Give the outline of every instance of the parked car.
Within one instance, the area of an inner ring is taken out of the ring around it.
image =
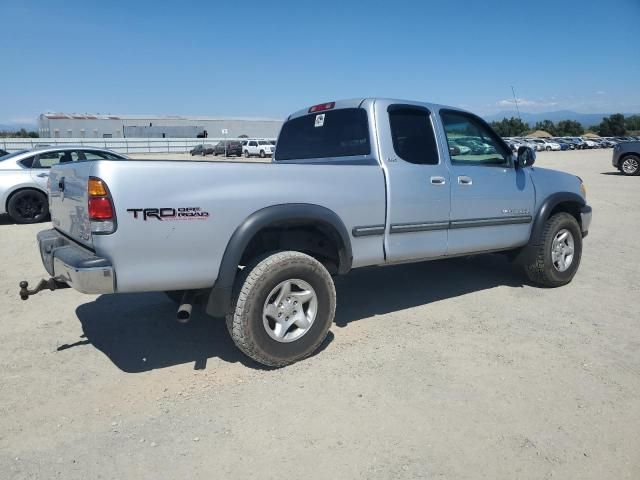
[[[526,138],[519,138],[516,140],[520,142],[525,146],[530,147],[536,151],[540,151],[542,146]]]
[[[640,175],[640,141],[635,141],[631,142],[621,142],[614,147],[613,152],[612,165],[625,175],[630,176],[635,176]]]
[[[587,148],[585,143],[583,139],[580,137],[562,137],[562,139],[566,141],[575,145],[575,149],[583,149]]]
[[[572,144],[562,139],[558,138],[553,138],[552,140],[559,145],[560,145],[560,149],[563,151],[575,149],[575,145]]]
[[[291,114],[281,128],[275,155],[270,163],[235,164],[231,163],[162,161],[150,165],[145,161],[122,162],[105,160],[60,164],[51,169],[51,211],[54,228],[37,234],[42,262],[51,277],[32,290],[22,281],[19,292],[23,300],[43,289],[70,286],[84,293],[99,294],[166,290],[178,302],[177,319],[188,322],[193,304],[202,303],[211,316],[225,316],[229,333],[239,349],[256,361],[268,366],[281,367],[311,355],[322,344],[334,320],[336,293],[332,276],[360,267],[449,258],[483,252],[505,251],[524,269],[531,281],[546,287],[559,287],[572,281],[581,261],[583,237],[588,233],[591,217],[582,181],[574,175],[533,166],[536,152],[522,146],[516,157],[482,118],[452,107],[390,99],[357,99],[320,104]],[[470,134],[492,147],[492,153],[452,153],[447,141]],[[75,185],[74,195],[64,196],[64,185]],[[78,230],[78,218],[84,219],[83,228]]]
[[[215,153],[214,152],[214,146],[211,144],[198,144],[200,145],[196,145],[193,149],[191,149],[189,153],[193,156],[197,155],[204,156]]]
[[[596,143],[593,139],[587,138],[583,138],[583,140],[585,147],[583,148],[591,149],[596,148],[598,147],[598,143]]]
[[[561,149],[560,145],[556,142],[547,139],[537,138],[536,138],[529,139],[534,142],[538,145],[540,145],[540,150],[553,151],[551,150],[556,151],[561,150]]]
[[[250,140],[243,148],[243,153],[245,157],[256,156],[263,158],[267,156],[271,156],[275,150],[275,145],[269,141],[261,140]]]
[[[214,150],[214,155],[225,155],[228,157],[232,156],[236,156],[240,157],[242,154],[242,142],[233,140],[227,140],[225,141],[221,141],[216,144]]]
[[[10,153],[5,150],[1,149],[0,150],[0,157],[1,157],[5,156],[9,154]]]
[[[21,224],[43,222],[48,216],[47,182],[51,166],[59,163],[70,164],[80,160],[122,160],[128,157],[108,150],[99,148],[76,146],[58,146],[19,151],[0,158],[0,214],[8,213],[15,222]]]
[[[449,148],[453,148],[458,150],[459,154],[466,154],[471,152],[471,148],[468,147],[457,141],[457,139],[453,138],[449,140]]]

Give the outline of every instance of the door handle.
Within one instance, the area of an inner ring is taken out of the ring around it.
[[[458,176],[458,184],[463,185],[472,185],[473,182],[471,177],[467,176]]]
[[[47,173],[41,173],[37,175],[37,176],[41,178],[45,177],[49,177],[49,174]]]
[[[440,176],[431,176],[430,179],[431,184],[436,185],[442,185],[446,184],[446,181],[444,177]]]

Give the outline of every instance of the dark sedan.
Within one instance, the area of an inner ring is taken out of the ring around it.
[[[191,151],[190,149],[190,153],[192,156],[199,155],[204,156],[215,153],[214,152],[214,146],[210,144],[199,144],[201,145],[196,145]]]

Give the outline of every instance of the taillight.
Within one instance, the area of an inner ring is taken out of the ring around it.
[[[322,111],[329,110],[335,107],[335,102],[328,102],[326,103],[320,104],[310,107],[309,112],[310,113],[318,112]]]
[[[106,183],[102,180],[96,177],[89,177],[87,189],[88,195],[88,210],[92,233],[99,234],[109,234],[115,231],[116,223],[115,213],[111,196]]]
[[[88,202],[89,210],[89,215],[91,220],[108,220],[113,218],[113,209],[110,200],[107,198],[98,198],[90,197]]]

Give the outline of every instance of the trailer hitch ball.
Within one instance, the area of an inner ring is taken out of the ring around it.
[[[67,288],[71,287],[67,283],[57,280],[53,278],[47,279],[42,279],[34,289],[30,290],[28,288],[29,285],[27,281],[21,281],[19,284],[20,289],[19,293],[21,300],[27,300],[29,296],[34,295],[43,290],[47,289],[53,291],[57,289]]]

